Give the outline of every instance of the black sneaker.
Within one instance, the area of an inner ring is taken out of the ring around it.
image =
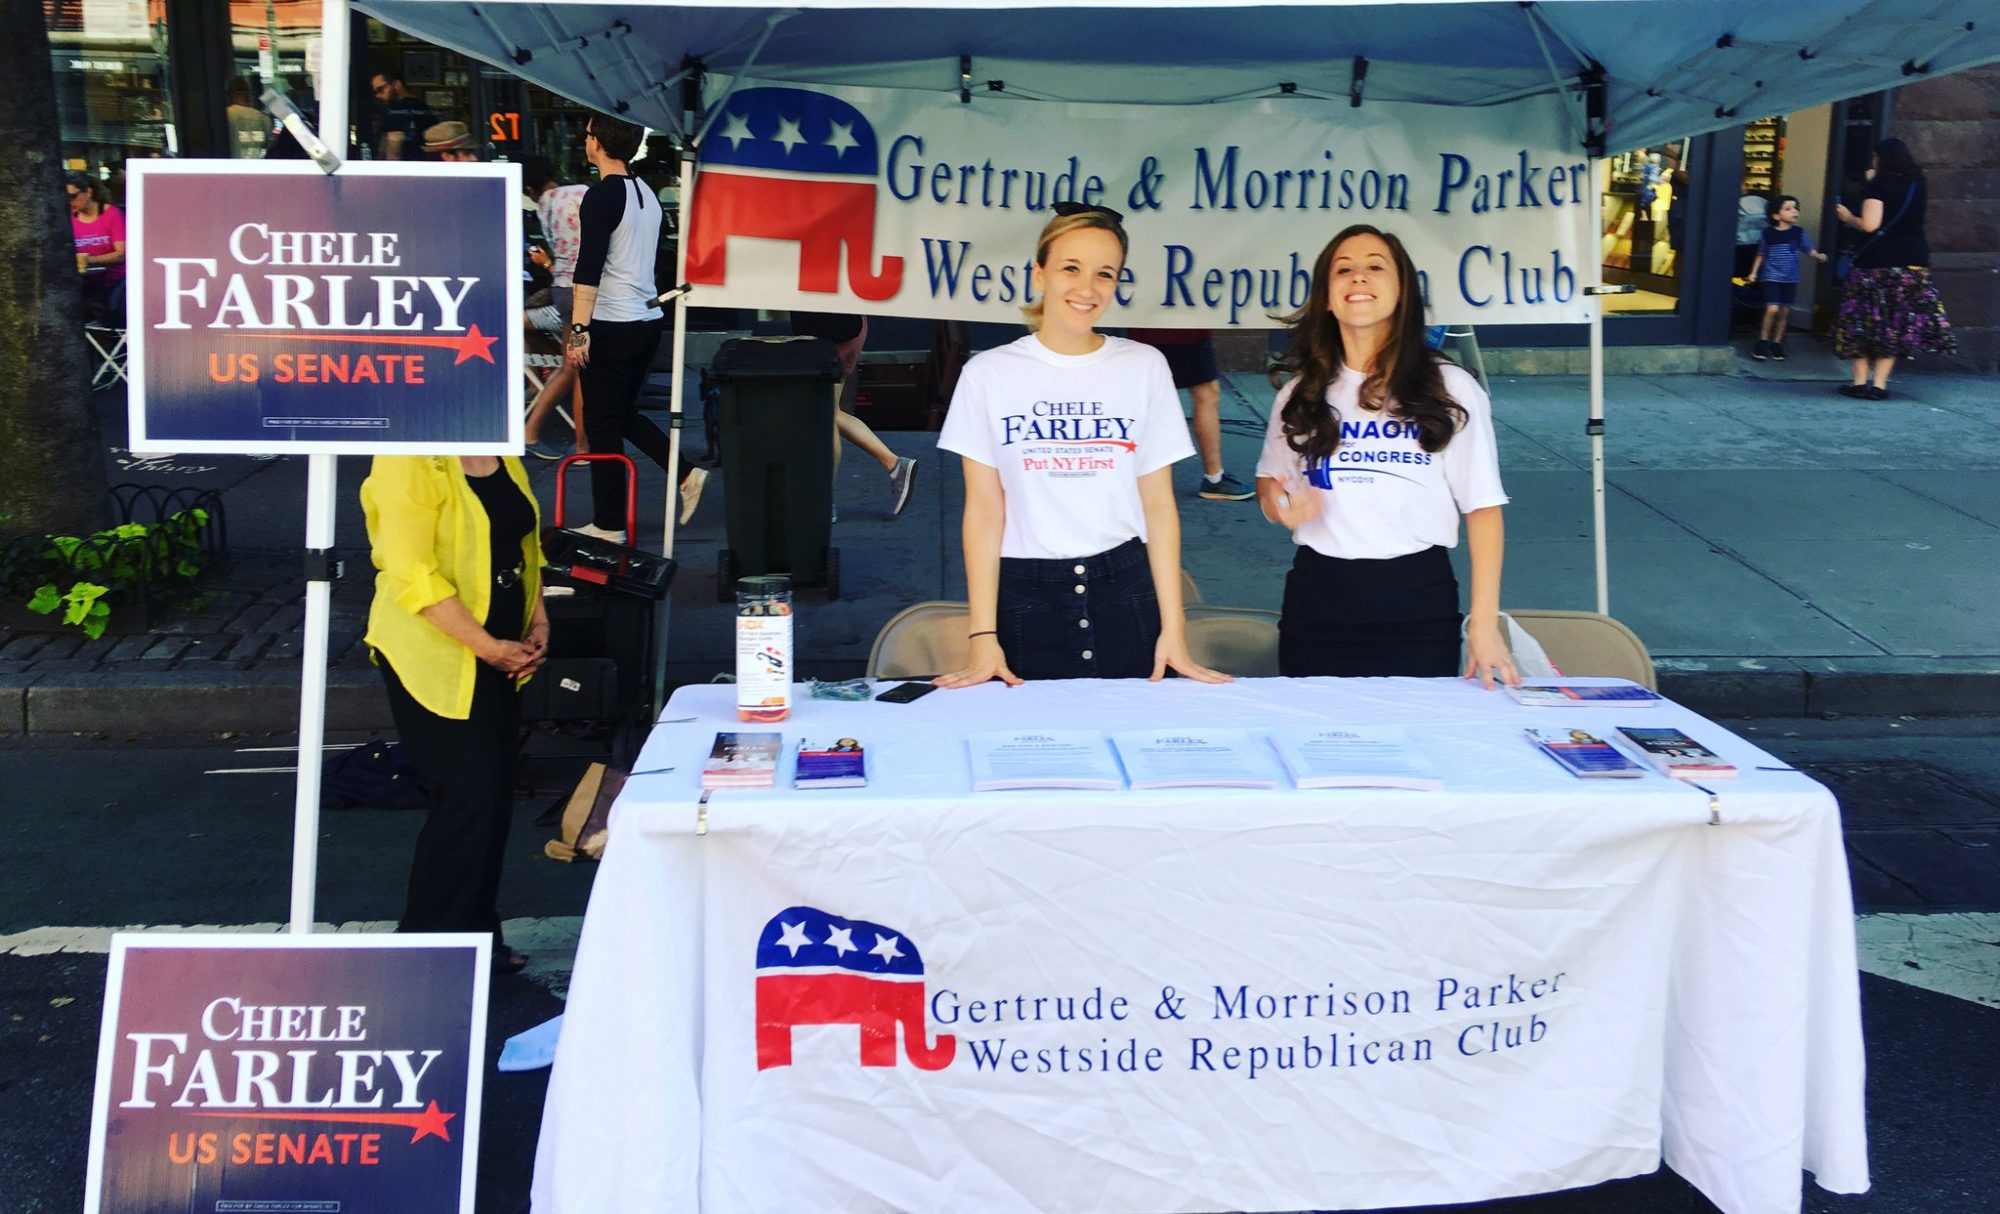
[[[1255,496],[1254,490],[1247,488],[1231,474],[1225,472],[1215,480],[1204,479],[1198,491],[1200,499],[1216,501],[1238,501],[1247,500]]]
[[[1767,351],[1768,343],[1760,339],[1754,343],[1751,354],[1752,360],[1764,361],[1768,358]]]
[[[1775,361],[1785,361],[1787,356],[1782,342],[1767,342],[1769,358]]]

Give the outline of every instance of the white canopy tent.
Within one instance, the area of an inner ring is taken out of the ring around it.
[[[735,81],[884,88],[953,96],[967,105],[1029,105],[1041,101],[1189,106],[1284,95],[1484,108],[1555,95],[1569,121],[1563,143],[1588,155],[1652,144],[2000,60],[2000,27],[1987,0],[1815,0],[1782,8],[1722,0],[1577,0],[1375,3],[1275,1],[1261,4],[960,0],[930,7],[865,0],[809,0],[782,6],[688,0],[581,3],[358,0],[359,8],[407,31],[501,67],[579,102],[677,135],[698,151]],[[1591,404],[1598,610],[1609,611],[1603,512],[1601,307],[1592,302]],[[676,312],[673,411],[681,414],[686,322]],[[702,109],[683,110],[689,79],[701,85]],[[665,551],[672,553],[674,519],[669,501]],[[692,180],[683,183],[683,208],[693,199]]]

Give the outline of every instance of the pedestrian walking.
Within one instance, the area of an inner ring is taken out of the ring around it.
[[[1196,495],[1203,500],[1236,501],[1252,499],[1256,494],[1225,470],[1222,457],[1219,410],[1220,394],[1218,362],[1211,331],[1203,330],[1133,328],[1127,332],[1131,339],[1158,349],[1167,361],[1175,388],[1189,393],[1194,440],[1205,472]]]
[[[1845,396],[1877,401],[1888,398],[1887,383],[1898,359],[1925,353],[1948,354],[1956,351],[1956,340],[1940,297],[1930,278],[1930,252],[1926,232],[1928,185],[1923,171],[1901,139],[1879,141],[1872,157],[1860,213],[1838,204],[1835,212],[1841,223],[1868,236],[1854,251],[1854,267],[1843,284],[1844,292],[1834,329],[1835,353],[1851,361],[1852,381],[1838,390]]]

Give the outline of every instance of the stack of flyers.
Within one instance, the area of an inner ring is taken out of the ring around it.
[[[777,763],[782,744],[782,735],[778,733],[719,732],[703,771],[702,784],[703,789],[734,788],[769,788],[774,786]]]
[[[1633,727],[1620,726],[1619,730],[1641,753],[1644,758],[1664,774],[1677,779],[1729,779],[1738,776],[1738,769],[1681,731],[1673,728]]]
[[[1585,778],[1629,778],[1641,776],[1645,769],[1615,747],[1582,729],[1550,729],[1530,728],[1525,731],[1530,740],[1573,775]]]
[[[860,787],[867,785],[864,747],[854,737],[841,737],[833,740],[800,739],[794,776],[794,787],[798,789]]]
[[[1524,682],[1518,686],[1507,686],[1507,694],[1523,705],[1537,707],[1567,707],[1613,705],[1621,708],[1648,706],[1664,699],[1659,694],[1636,684],[1586,685]]]

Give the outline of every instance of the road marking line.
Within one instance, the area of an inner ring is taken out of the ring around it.
[[[1862,971],[1988,1006],[2000,1006],[2000,913],[1918,914],[1884,914],[1858,916],[1857,932]]]

